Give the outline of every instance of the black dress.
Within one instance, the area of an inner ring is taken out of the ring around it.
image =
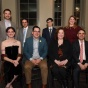
[[[5,61],[4,63],[4,67],[5,79],[6,83],[12,82],[10,81],[13,79],[14,75],[20,75],[21,73],[22,68],[21,70],[21,64],[19,64],[16,68],[12,63]],[[7,57],[13,60],[16,60],[18,56],[18,50],[19,46],[7,46],[9,47],[5,47],[5,53]]]

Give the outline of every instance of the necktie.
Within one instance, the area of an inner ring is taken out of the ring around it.
[[[23,43],[24,45],[26,34],[26,29],[24,29],[23,32]]]
[[[83,42],[81,42],[80,49],[80,61],[82,64],[83,60]]]
[[[49,30],[50,36],[51,36],[52,31],[51,27]]]

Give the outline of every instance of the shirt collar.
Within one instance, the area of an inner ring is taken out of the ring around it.
[[[79,40],[80,45],[81,44],[81,40]],[[84,44],[84,39],[83,42]]]
[[[24,27],[22,28],[27,30],[28,28],[28,25],[25,29]]]
[[[54,27],[49,27],[47,28],[52,29]]]
[[[5,22],[10,22],[10,20],[6,20],[5,18]]]

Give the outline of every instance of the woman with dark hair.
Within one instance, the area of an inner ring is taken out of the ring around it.
[[[50,65],[51,71],[53,75],[61,84],[61,86],[62,84],[64,88],[68,88],[67,79],[67,74],[68,76],[67,72],[70,62],[71,52],[70,45],[69,41],[65,40],[64,37],[65,36],[64,33],[64,28],[61,27],[57,29],[56,32],[55,36],[55,40],[52,41],[49,47],[49,55]]]
[[[21,45],[19,41],[14,38],[16,33],[14,28],[12,27],[8,27],[6,30],[7,38],[8,36],[7,40],[3,41],[1,45],[2,58],[4,59],[4,69],[5,77],[6,87],[4,88],[13,88],[12,85],[13,82],[18,76],[21,72],[21,66],[19,62],[21,57]]]
[[[81,27],[77,25],[77,21],[75,15],[74,17],[73,15],[69,17],[68,24],[64,29],[65,31],[65,38],[71,42],[69,43],[72,43],[76,40],[78,39],[77,36],[78,31],[83,28],[81,28]]]

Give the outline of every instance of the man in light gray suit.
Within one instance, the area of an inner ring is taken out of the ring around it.
[[[6,32],[6,28],[11,26],[15,28],[16,30],[16,26],[15,23],[11,21],[11,10],[10,9],[6,9],[3,11],[3,15],[4,19],[0,21],[0,45],[1,43],[1,42],[5,40],[6,38],[7,40]]]
[[[32,34],[32,27],[29,27],[28,24],[28,20],[26,19],[22,19],[21,21],[22,29],[21,27],[18,31],[17,39],[21,42],[22,46],[22,53],[23,51],[24,44],[26,40],[26,38],[27,38],[31,36]],[[23,63],[24,61],[24,56],[23,58]]]
[[[11,10],[10,9],[6,9],[3,11],[3,15],[4,19],[0,21],[0,45],[1,47],[1,42],[5,40],[6,38],[7,40],[6,32],[6,28],[11,26],[15,28],[16,30],[16,28],[15,24],[11,21]],[[0,59],[0,75],[1,73],[1,69],[3,66],[2,65],[1,56]],[[1,55],[1,48],[0,50],[0,57]]]

